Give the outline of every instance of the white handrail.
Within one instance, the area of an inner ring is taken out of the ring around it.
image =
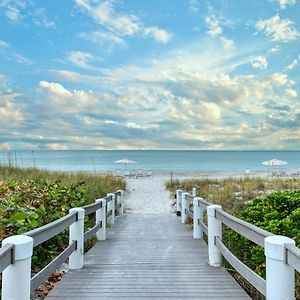
[[[294,275],[296,267],[300,268],[300,249],[294,246],[296,242],[288,237],[275,235],[237,218],[223,211],[221,207],[210,203],[199,197],[196,197],[196,189],[193,188],[192,196],[187,192],[180,190],[175,191],[177,196],[181,195],[182,206],[181,215],[185,214],[181,219],[184,224],[187,218],[187,214],[185,210],[188,208],[187,198],[193,197],[193,237],[196,239],[203,239],[203,233],[206,233],[203,220],[203,210],[207,209],[207,220],[208,254],[210,266],[220,267],[221,261],[222,253],[232,260],[234,264],[242,273],[247,274],[247,278],[252,285],[258,284],[257,288],[265,295],[267,300],[295,299],[295,290]],[[238,260],[222,242],[222,221],[233,230],[245,237],[250,239],[265,248],[266,264],[266,280],[260,277]]]
[[[53,230],[55,230],[54,236],[66,229],[65,223],[70,226],[69,237],[69,248],[66,253],[62,253],[62,257],[69,256],[69,269],[81,269],[84,264],[84,242],[85,238],[84,225],[84,217],[94,212],[96,213],[96,225],[87,233],[86,238],[95,234],[98,240],[106,240],[106,206],[112,211],[111,218],[111,224],[115,223],[115,194],[117,195],[120,206],[119,214],[122,215],[124,206],[123,191],[120,190],[114,193],[107,194],[113,199],[106,204],[106,199],[97,199],[94,204],[88,205],[84,207],[70,209],[69,213],[73,218],[63,217],[61,222],[58,220],[43,226],[41,230],[34,230],[34,232],[42,232],[43,236],[42,243],[53,236]],[[3,262],[2,285],[1,300],[29,300],[31,288],[31,261],[34,245],[34,241],[35,235],[29,236],[26,234],[8,237],[2,241],[2,249],[4,249],[2,256]],[[40,278],[45,278],[48,273],[61,259],[59,256],[35,276],[33,287],[37,285]],[[10,264],[7,262],[7,258],[11,257],[10,251],[13,249],[13,258]],[[15,287],[18,282],[18,288]]]

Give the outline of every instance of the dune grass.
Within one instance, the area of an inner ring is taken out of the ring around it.
[[[6,237],[26,232],[49,223],[66,215],[72,207],[80,207],[90,203],[96,199],[107,195],[107,193],[114,192],[121,189],[125,190],[126,186],[124,180],[108,175],[81,173],[51,172],[32,168],[19,168],[11,166],[0,166],[0,242]],[[64,250],[68,244],[68,230],[65,231],[45,242],[34,249],[32,260],[32,271],[37,272]],[[85,218],[85,227],[88,228],[94,226],[94,216],[92,215]],[[95,241],[93,238],[86,242],[87,249],[93,245]],[[1,286],[1,273],[0,275],[0,288]]]
[[[83,187],[86,191],[86,196],[92,201],[100,197],[106,196],[107,193],[115,191],[121,189],[125,190],[126,186],[125,181],[110,175],[97,174],[93,173],[81,172],[55,172],[34,168],[21,168],[10,166],[0,166],[0,181],[16,181],[20,182],[28,180],[45,180],[51,182],[60,181],[64,185],[68,186],[68,185],[81,182]]]
[[[181,181],[177,180],[167,181],[166,187],[170,192],[175,193],[177,189],[182,189],[186,191],[191,191],[193,187],[197,187],[197,195],[215,204],[221,205],[227,211],[233,213],[233,214],[242,210],[246,204],[250,202],[257,197],[263,197],[275,191],[297,190],[300,189],[300,178],[252,178],[236,178],[214,179],[189,179]]]
[[[197,195],[207,200],[212,203],[221,205],[226,211],[248,222],[273,233],[288,236],[296,240],[298,247],[300,238],[299,233],[299,226],[300,178],[227,178],[222,180],[212,179],[190,179],[181,181],[177,180],[173,180],[166,183],[166,186],[173,195],[178,188],[190,193],[193,187],[197,187]],[[226,245],[234,254],[249,267],[261,276],[265,276],[265,262],[264,249],[242,237],[225,226],[223,226],[223,241]],[[225,266],[252,298],[250,299],[261,300],[266,299],[227,263],[226,262]],[[296,299],[300,299],[300,276],[298,272],[296,275]]]

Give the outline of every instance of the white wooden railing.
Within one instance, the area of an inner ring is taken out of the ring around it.
[[[123,191],[120,190],[114,193],[110,193],[104,198],[98,199],[92,204],[77,208],[70,209],[69,214],[57,220],[46,225],[28,232],[22,235],[11,236],[3,240],[0,250],[0,272],[2,272],[2,283],[1,300],[30,300],[30,293],[43,283],[63,262],[69,259],[69,269],[81,269],[84,264],[84,242],[95,235],[98,240],[106,240],[106,223],[113,225],[115,222],[115,214],[122,215],[124,207]],[[34,247],[43,243],[67,229],[69,227],[69,246],[35,276],[31,277],[31,259]],[[96,225],[84,232],[84,217],[93,213],[96,213]]]
[[[221,206],[210,203],[200,197],[196,197],[196,190],[194,187],[192,194],[179,190],[176,191],[176,199],[177,215],[181,216],[181,222],[186,223],[190,217],[193,221],[193,237],[196,239],[203,239],[203,234],[207,234],[209,264],[214,267],[221,267],[223,256],[230,264],[239,273],[261,293],[265,296],[267,300],[286,300],[295,299],[295,270],[300,272],[300,249],[296,247],[293,239],[283,236],[275,235],[267,231],[261,229],[249,223],[235,217],[225,212]],[[222,226],[223,224],[253,242],[263,247],[266,259],[266,279],[262,278],[248,267],[235,256],[230,251],[222,242]],[[204,211],[207,211],[207,226],[204,222]],[[193,212],[189,211],[190,204],[193,204]]]

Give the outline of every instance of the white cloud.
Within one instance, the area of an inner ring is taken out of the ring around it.
[[[298,64],[300,61],[300,56],[299,54],[298,58],[294,59],[291,64],[290,63],[287,67],[287,69],[291,70],[292,69],[297,65],[298,65]]]
[[[277,46],[271,48],[268,52],[273,53],[278,52],[280,48],[278,44]]]
[[[12,91],[4,93],[0,94],[0,132],[1,132],[6,128],[15,128],[19,126],[21,124],[24,119],[24,115],[17,103],[16,98],[20,96],[21,95],[16,93]]]
[[[298,95],[296,91],[294,89],[288,88],[287,90],[286,88],[286,93],[289,97],[296,98]]]
[[[218,19],[214,16],[213,15],[205,18],[205,22],[208,28],[208,30],[207,32],[210,36],[215,37],[222,34],[223,30]]]
[[[9,44],[1,40],[0,41],[0,47],[9,47]]]
[[[261,56],[256,56],[252,58],[251,63],[252,67],[255,68],[259,69],[263,70],[261,69],[266,69],[268,65],[268,62],[265,56],[263,56],[259,55]]]
[[[164,30],[157,27],[148,27],[144,29],[144,32],[145,36],[151,36],[157,41],[163,43],[167,43],[169,42],[171,38],[171,34],[168,32]]]
[[[37,8],[33,11],[32,15],[33,17],[33,21],[36,25],[41,26],[47,28],[55,29],[56,27],[56,26],[55,22],[51,20],[51,21],[47,18],[46,14],[46,10],[43,8]]]
[[[29,65],[31,65],[33,62],[28,58],[20,54],[15,54],[14,56],[14,60],[20,64]]]
[[[281,9],[285,9],[288,5],[295,5],[297,1],[298,0],[277,0],[279,4]]]
[[[124,39],[121,37],[117,35],[112,32],[96,31],[92,31],[94,32],[81,33],[79,36],[85,39],[90,40],[96,43],[98,43],[102,45],[110,46],[117,45],[124,45],[125,43]]]
[[[108,0],[96,4],[89,0],[75,0],[75,3],[80,7],[87,11],[90,16],[98,23],[104,26],[107,30],[111,32],[115,35],[119,37],[129,36],[135,36],[139,34],[146,36],[151,36],[157,41],[164,43],[168,42],[170,40],[171,34],[165,30],[156,26],[146,26],[140,21],[138,17],[133,14],[128,15],[126,14],[117,13],[114,8],[114,1]]]
[[[190,0],[189,3],[189,7],[191,12],[196,13],[198,13],[199,9],[199,4],[198,0]]]
[[[0,149],[4,151],[8,151],[11,150],[11,145],[7,143],[0,143]]]
[[[272,80],[278,84],[280,85],[284,85],[287,84],[288,80],[288,78],[287,74],[281,73],[274,73],[272,76]]]
[[[281,19],[279,15],[276,15],[268,19],[263,20],[259,20],[256,24],[256,28],[261,31],[265,33],[265,35],[270,36],[273,41],[288,42],[298,39],[300,35],[300,34],[294,27],[294,22],[288,19]]]
[[[46,145],[47,149],[52,150],[68,150],[68,146],[63,144],[53,143],[48,144]]]
[[[226,37],[220,37],[220,39],[222,43],[225,50],[231,50],[235,49],[235,44],[233,40],[225,38]]]
[[[19,0],[2,0],[0,3],[0,8],[3,8],[4,12],[6,16],[10,21],[15,22],[19,21],[22,17],[22,16],[21,12],[25,9],[28,3],[25,2],[27,1]]]
[[[72,51],[68,53],[67,57],[68,61],[69,61],[76,66],[81,67],[79,68],[88,69],[92,67],[88,64],[89,62],[94,60],[94,57],[90,54],[85,52],[77,51]]]

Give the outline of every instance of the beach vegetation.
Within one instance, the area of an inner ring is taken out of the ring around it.
[[[21,234],[49,223],[66,215],[72,207],[79,207],[94,202],[95,199],[103,197],[107,195],[107,193],[116,191],[120,189],[125,189],[125,181],[112,176],[90,174],[84,173],[73,173],[51,172],[35,169],[21,169],[13,167],[0,167],[0,241],[7,237],[12,235]],[[68,230],[65,231],[39,246],[34,248],[34,253],[32,259],[32,266],[33,272],[37,272],[68,246]],[[93,216],[85,218],[85,227],[92,227],[94,220]]]
[[[297,246],[300,246],[300,178],[274,178],[270,179],[266,178],[228,178],[220,180],[208,179],[200,180],[196,179],[180,181],[167,182],[167,188],[173,193],[179,188],[187,191],[191,191],[193,187],[197,187],[197,196],[201,197],[212,203],[222,205],[223,209],[239,218],[274,234],[287,236],[295,240]],[[265,257],[263,247],[257,245],[223,225],[223,241],[233,254],[259,275],[265,278]],[[264,299],[264,297],[250,285],[226,262],[225,265],[239,282],[251,296],[252,299]],[[297,299],[300,299],[300,277],[297,272],[296,281],[296,293]]]

